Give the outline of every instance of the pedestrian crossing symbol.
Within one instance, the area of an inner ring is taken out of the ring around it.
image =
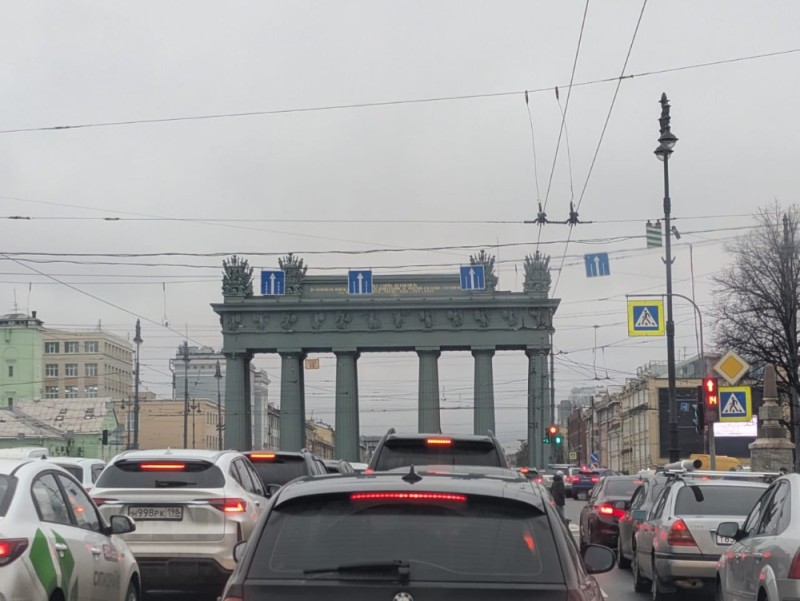
[[[628,326],[629,336],[661,336],[665,334],[664,321],[663,300],[659,299],[649,299],[647,300],[628,300]]]
[[[752,400],[751,389],[748,385],[743,387],[719,387],[720,403],[720,421],[725,422],[749,422],[752,417]]]

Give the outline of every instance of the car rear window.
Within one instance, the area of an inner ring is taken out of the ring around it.
[[[286,579],[303,579],[305,570],[320,570],[355,564],[397,561],[407,561],[410,565],[409,580],[458,582],[472,580],[494,582],[563,583],[564,580],[548,517],[535,508],[518,502],[471,497],[464,501],[351,500],[350,495],[322,495],[288,501],[273,511],[265,525],[247,578]],[[306,576],[321,579],[339,579],[341,574],[327,572]]]
[[[150,459],[142,461],[121,460],[107,467],[96,481],[96,488],[222,488],[226,481],[220,469],[210,462],[202,461],[189,461],[157,459]]]
[[[265,486],[270,484],[283,485],[295,478],[310,474],[305,459],[300,456],[282,456],[277,454],[273,457],[261,459],[251,457],[251,461],[261,479]]]
[[[0,517],[5,516],[11,501],[16,485],[16,478],[5,475],[0,475]]]
[[[381,449],[374,466],[375,471],[385,471],[409,465],[461,465],[505,467],[494,444],[489,441],[463,441],[455,440],[449,445],[430,445],[423,439],[416,440],[388,440]]]
[[[76,478],[79,482],[83,482],[83,469],[79,466],[68,464],[62,464],[55,462],[53,462],[57,465],[68,472]]]
[[[640,479],[630,479],[618,480],[609,480],[606,485],[605,492],[606,496],[611,497],[621,497],[630,498],[642,482]]]
[[[677,496],[675,510],[676,515],[744,516],[748,514],[763,493],[766,487],[716,486],[690,485],[680,489]]]

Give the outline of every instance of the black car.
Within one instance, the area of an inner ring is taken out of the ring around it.
[[[663,490],[667,480],[663,474],[642,476],[642,482],[636,490],[631,500],[630,510],[619,520],[618,526],[619,530],[617,550],[617,559],[619,567],[623,569],[630,568],[633,555],[633,546],[634,536],[642,521],[633,519],[633,510],[643,510],[649,513],[659,494]]]
[[[423,599],[437,601],[456,598],[466,601],[493,599],[522,599],[602,601],[602,592],[591,574],[610,570],[615,560],[611,549],[589,546],[582,560],[568,530],[552,505],[545,500],[542,490],[511,470],[500,470],[484,477],[477,466],[468,478],[459,473],[435,474],[412,468],[390,472],[297,479],[277,492],[249,542],[239,544],[235,553],[238,563],[223,593],[222,601],[252,601],[294,599],[316,599],[358,601],[380,599]]]
[[[508,464],[502,447],[494,436],[472,435],[462,434],[454,435],[414,433],[399,434],[392,428],[381,439],[373,452],[369,465],[370,471],[386,471],[401,467],[413,465],[469,465],[507,468]]]
[[[591,544],[599,544],[613,548],[617,547],[618,529],[618,523],[625,515],[630,506],[632,496],[642,481],[638,476],[608,476],[603,478],[592,493],[587,503],[582,509],[580,516],[580,545],[582,549]]]
[[[326,474],[327,472],[321,460],[305,449],[298,452],[278,451],[264,451],[251,451],[245,453],[263,482],[264,486],[271,490],[281,486],[294,479],[301,476]]]

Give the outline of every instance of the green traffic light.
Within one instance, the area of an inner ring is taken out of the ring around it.
[[[555,439],[555,444],[558,445],[562,444],[563,440],[562,436],[560,435],[556,435],[554,441]]]
[[[543,436],[543,443],[546,444],[550,444],[550,438],[549,436],[545,436],[544,438]]]

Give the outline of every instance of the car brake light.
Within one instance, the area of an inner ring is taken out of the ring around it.
[[[535,478],[535,482],[540,484],[544,481],[543,480],[541,477],[536,477],[538,478]]]
[[[186,463],[143,463],[139,465],[140,470],[145,471],[183,471],[186,467]]]
[[[453,440],[449,438],[426,438],[426,444],[430,446],[450,446],[453,444]]]
[[[595,483],[599,482],[599,477],[592,477],[591,480],[592,483]]]
[[[696,546],[696,543],[686,524],[682,519],[678,519],[672,524],[667,537],[667,544],[671,546]]]
[[[204,500],[213,507],[225,513],[242,513],[246,511],[246,501],[239,498],[213,498]]]
[[[625,515],[625,511],[621,509],[617,508],[610,504],[607,503],[597,506],[597,510],[599,514],[607,516],[611,516],[621,518]]]
[[[466,502],[467,498],[466,495],[445,493],[409,492],[368,492],[364,493],[353,493],[349,496],[351,501],[381,501],[385,500],[396,501],[436,501],[459,502]]]
[[[364,470],[365,475],[366,474],[374,474],[375,472],[375,470],[371,468],[368,468]]]
[[[273,460],[277,457],[275,453],[251,453],[248,457],[252,460]]]
[[[20,556],[28,547],[28,539],[0,539],[0,566],[4,566],[10,563]]]
[[[788,572],[787,579],[800,579],[800,549],[795,554]]]

